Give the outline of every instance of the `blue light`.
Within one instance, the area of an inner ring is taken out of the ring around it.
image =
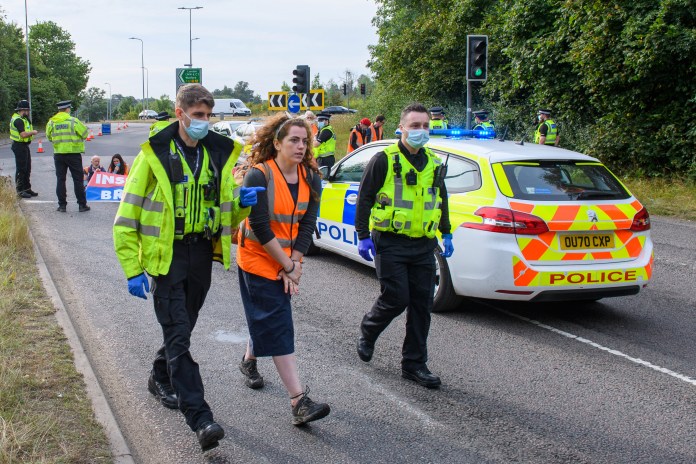
[[[494,130],[477,130],[455,129],[433,129],[429,132],[431,136],[443,136],[448,137],[461,138],[490,139],[495,138],[496,134]]]

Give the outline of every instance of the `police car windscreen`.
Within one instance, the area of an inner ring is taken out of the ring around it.
[[[556,161],[526,161],[522,162],[503,162],[503,168],[513,193],[514,198],[530,200],[547,201],[563,201],[625,199],[630,198],[630,194],[602,164],[594,162]]]

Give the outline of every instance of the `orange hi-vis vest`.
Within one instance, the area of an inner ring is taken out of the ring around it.
[[[357,130],[354,126],[349,135],[347,150],[346,154],[350,153],[360,146],[364,145],[364,140],[362,131],[358,130]],[[357,141],[357,147],[353,148],[351,145],[351,141],[352,139],[353,133],[357,133],[356,143]]]
[[[374,125],[370,125],[369,129],[371,133],[371,142],[378,141],[383,139],[383,126],[382,126],[375,128],[375,126]]]
[[[307,172],[303,165],[298,166],[298,180],[299,184],[297,204],[294,200],[284,177],[275,160],[253,166],[263,172],[267,180],[267,192],[270,226],[272,231],[286,255],[290,258],[299,230],[299,223],[306,212],[310,201],[311,187],[307,180]],[[253,232],[247,217],[239,230],[237,256],[238,266],[245,271],[272,280],[276,279],[282,267],[263,247]]]

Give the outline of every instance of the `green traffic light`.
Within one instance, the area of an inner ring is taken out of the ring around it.
[[[476,68],[474,72],[474,75],[477,77],[481,77],[483,74],[483,70],[480,68]]]

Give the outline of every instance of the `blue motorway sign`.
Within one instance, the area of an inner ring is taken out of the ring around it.
[[[298,113],[300,110],[300,97],[297,95],[292,95],[288,97],[288,111],[292,113]]]

